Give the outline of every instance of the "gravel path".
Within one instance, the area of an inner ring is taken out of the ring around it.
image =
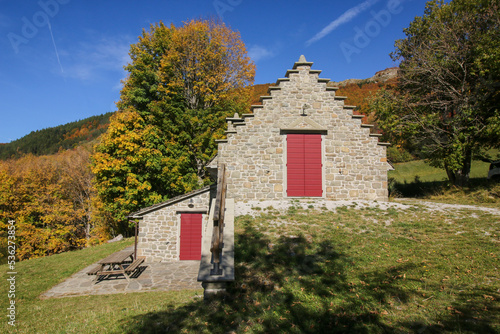
[[[245,215],[250,215],[254,216],[259,214],[264,210],[274,209],[280,212],[286,212],[290,206],[305,209],[311,208],[318,209],[325,208],[328,210],[334,210],[341,207],[370,208],[378,208],[382,210],[386,210],[392,208],[405,210],[410,208],[423,207],[428,210],[436,212],[465,210],[476,211],[480,211],[500,216],[500,208],[485,207],[472,205],[449,204],[430,202],[414,199],[398,199],[398,202],[357,201],[331,201],[323,199],[306,200],[303,199],[299,200],[272,200],[239,202],[235,204],[235,212],[236,216]]]
[[[475,205],[450,204],[443,203],[429,202],[420,200],[408,199],[399,199],[405,201],[411,201],[411,204],[422,205],[428,209],[434,211],[438,211],[461,210],[480,211],[484,212],[489,213],[493,215],[500,215],[500,208],[488,207],[479,206]]]

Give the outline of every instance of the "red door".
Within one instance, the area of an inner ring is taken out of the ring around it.
[[[287,134],[287,196],[314,197],[322,197],[322,168],[321,145],[321,134]]]
[[[183,213],[181,216],[180,246],[180,260],[201,260],[202,231],[202,214],[198,214]]]

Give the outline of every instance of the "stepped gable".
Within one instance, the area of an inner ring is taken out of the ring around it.
[[[316,82],[319,86],[319,89],[314,90],[318,93],[324,91],[331,93],[326,98],[332,98],[338,102],[337,105],[341,105],[346,114],[354,119],[362,119],[365,115],[354,115],[353,110],[357,107],[352,105],[346,105],[342,102],[347,99],[347,96],[338,96],[334,93],[340,88],[328,86],[330,79],[324,78],[319,78],[319,74],[323,71],[311,69],[313,62],[308,62],[304,55],[300,55],[299,61],[295,62],[293,68],[287,71],[284,78],[277,79],[275,86],[270,86],[268,90],[269,95],[260,97],[261,104],[251,106],[252,114],[243,114],[241,118],[237,113],[232,117],[226,118],[227,124],[227,128],[226,135],[237,134],[237,128],[246,125],[246,120],[254,116],[258,110],[263,110],[265,105],[271,105],[270,101],[274,98],[279,98],[282,94],[278,93],[283,89],[290,88],[284,83],[300,80],[304,83],[312,83]],[[312,108],[306,102],[302,107],[303,111],[307,114],[307,109]],[[372,129],[373,125],[359,123],[360,127],[368,128]],[[226,143],[228,139],[219,139],[217,143]],[[316,110],[321,100],[319,100],[314,105]],[[380,134],[369,134],[373,137],[380,137]],[[379,143],[379,145],[389,146],[389,143]]]
[[[262,105],[253,105],[251,114],[235,115],[228,119],[227,139],[219,140],[218,162],[227,163],[229,176],[228,195],[237,199],[278,199],[287,197],[287,167],[286,142],[288,134],[299,133],[322,134],[322,169],[323,197],[331,199],[387,199],[387,174],[386,143],[378,143],[378,134],[370,134],[372,125],[361,124],[362,115],[353,115],[354,106],[344,105],[345,96],[336,96],[337,87],[326,87],[330,79],[320,78],[320,70],[311,69],[313,64],[303,56],[286,72],[284,78],[277,79],[276,85],[269,88],[268,95],[261,97]]]

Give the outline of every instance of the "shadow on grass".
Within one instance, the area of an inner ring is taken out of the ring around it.
[[[329,240],[316,245],[308,236],[282,236],[276,241],[271,241],[268,236],[255,229],[249,219],[245,224],[244,232],[236,235],[236,281],[228,289],[228,293],[224,300],[214,300],[207,302],[196,300],[180,306],[172,304],[160,306],[162,310],[121,320],[121,333],[230,333],[234,332],[281,333],[369,333],[415,332],[421,329],[413,323],[393,324],[383,318],[384,314],[382,310],[395,300],[402,304],[409,304],[414,294],[396,282],[401,274],[415,268],[413,264],[402,264],[361,273],[357,280],[348,279],[346,273],[355,265],[355,259],[343,254],[343,250]],[[455,315],[438,320],[449,329],[461,328],[454,323]],[[477,327],[481,332],[489,333],[488,323]],[[435,328],[430,325],[429,330],[437,331],[441,328],[436,324]]]
[[[398,182],[393,179],[389,180],[389,190],[390,196],[399,197],[422,198],[426,198],[432,196],[440,195],[451,189],[462,192],[467,196],[474,192],[481,190],[488,192],[493,196],[499,197],[500,195],[495,187],[500,183],[494,181],[488,180],[485,178],[471,178],[467,186],[462,188],[459,188],[450,184],[449,180],[437,181],[421,181],[418,176],[411,182],[406,182],[402,183]]]
[[[498,303],[493,302],[493,299],[483,298],[486,296],[494,298],[492,296],[486,295],[487,291],[480,291],[476,290],[466,295],[461,296],[438,317],[435,322],[431,324],[415,323],[403,323],[402,325],[410,329],[414,329],[414,333],[440,333],[447,332],[489,334],[496,334],[499,332],[492,326],[499,325],[490,319],[492,314],[498,314],[500,310]],[[494,289],[488,293],[495,295]]]

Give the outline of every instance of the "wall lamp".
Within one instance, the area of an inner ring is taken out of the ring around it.
[[[304,104],[302,108],[301,115],[302,116],[307,116],[306,109],[311,107],[307,104]]]

